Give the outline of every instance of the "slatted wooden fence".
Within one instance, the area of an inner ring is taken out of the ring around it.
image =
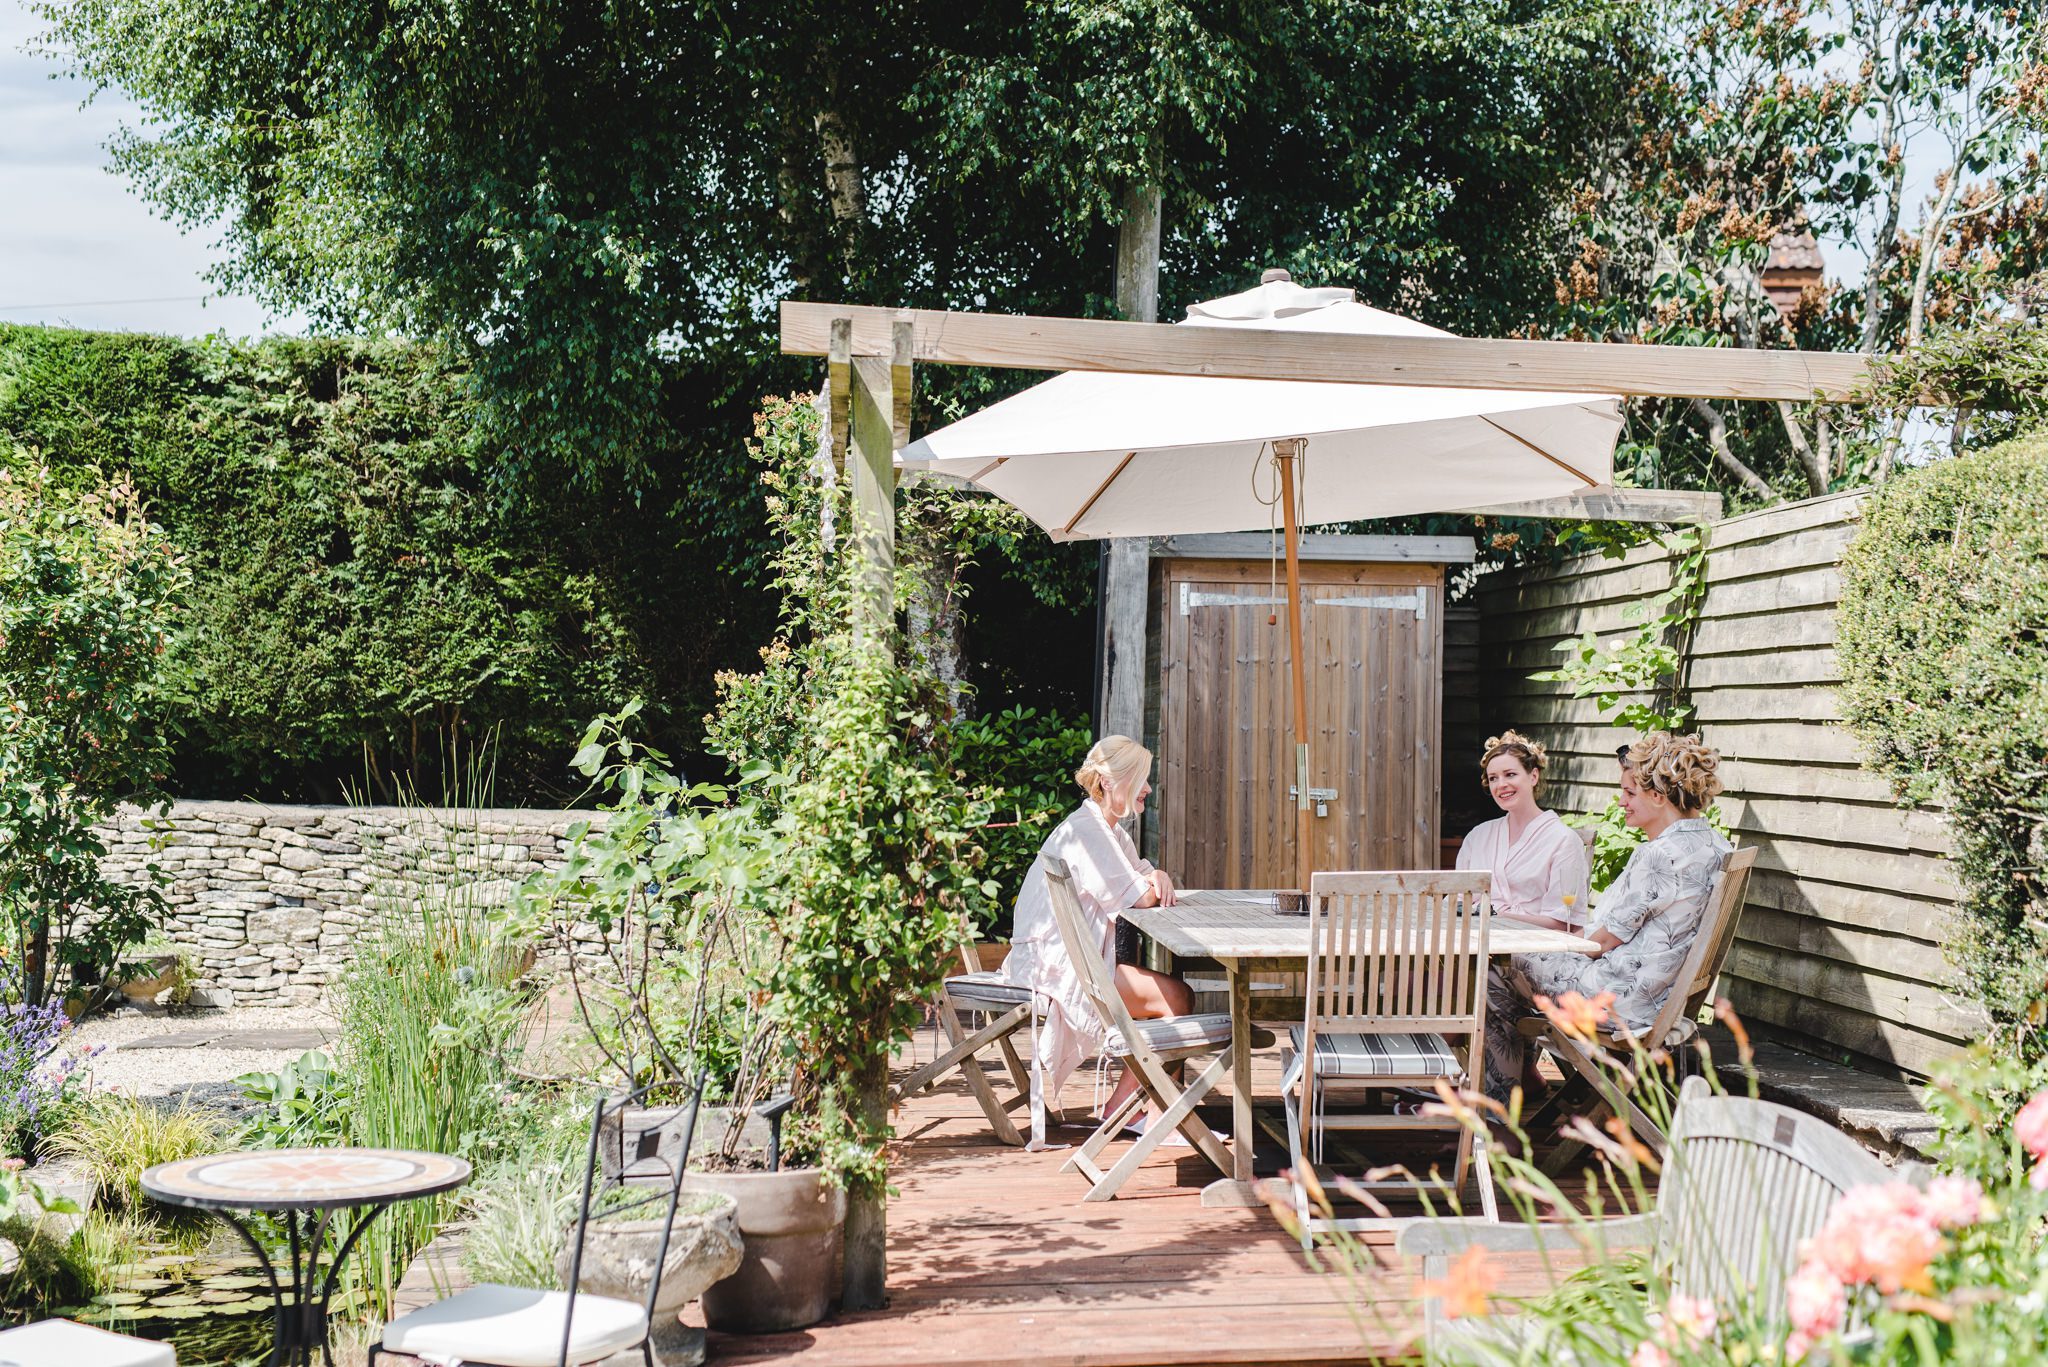
[[[1854,1055],[1918,1072],[1953,1053],[1982,1027],[1982,1012],[1951,990],[1952,974],[1940,948],[1954,899],[1939,813],[1897,809],[1884,783],[1859,767],[1857,742],[1839,722],[1834,635],[1840,553],[1854,534],[1860,493],[1852,492],[1768,509],[1712,524],[1703,613],[1686,664],[1700,732],[1725,755],[1723,811],[1743,842],[1761,849],[1726,983],[1742,1013],[1825,1053]],[[1495,573],[1475,590],[1478,624],[1472,680],[1446,682],[1447,797],[1466,784],[1484,736],[1510,724],[1525,729],[1551,749],[1552,804],[1580,812],[1604,807],[1615,786],[1614,748],[1632,735],[1602,722],[1594,703],[1528,676],[1557,662],[1556,644],[1591,628],[1607,640],[1630,627],[1626,607],[1669,586],[1672,561],[1646,547],[1617,560],[1582,556],[1551,570]],[[1454,631],[1450,665],[1463,664]]]

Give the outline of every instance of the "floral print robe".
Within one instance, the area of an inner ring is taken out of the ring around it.
[[[1672,991],[1697,934],[1715,876],[1731,846],[1700,817],[1682,819],[1636,849],[1621,874],[1600,898],[1586,933],[1603,929],[1623,942],[1598,958],[1567,952],[1515,955],[1512,962],[1536,993],[1554,998],[1574,990],[1589,997],[1614,992],[1613,1016],[1637,1032],[1649,1028]],[[1520,1080],[1522,1050],[1513,1025],[1532,1008],[1497,976],[1490,987],[1487,1023],[1487,1091],[1501,1100]]]

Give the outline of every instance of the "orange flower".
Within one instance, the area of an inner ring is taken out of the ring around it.
[[[1417,1284],[1418,1296],[1440,1298],[1446,1316],[1454,1318],[1484,1315],[1488,1308],[1490,1293],[1500,1280],[1500,1272],[1483,1246],[1470,1246],[1451,1263],[1447,1276],[1441,1280],[1424,1279]]]
[[[1619,1147],[1636,1163],[1654,1172],[1660,1171],[1661,1167],[1657,1155],[1637,1139],[1627,1121],[1619,1115],[1608,1118],[1604,1125],[1605,1130],[1613,1137]]]
[[[1536,995],[1535,1004],[1551,1022],[1566,1034],[1589,1041],[1595,1038],[1600,1028],[1609,1019],[1615,996],[1614,992],[1603,992],[1590,999],[1576,989],[1564,993],[1554,1001],[1545,995]]]

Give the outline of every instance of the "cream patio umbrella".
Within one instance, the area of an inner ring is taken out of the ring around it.
[[[1294,710],[1299,876],[1308,889],[1310,802],[1298,541],[1300,526],[1542,499],[1609,485],[1620,422],[1620,400],[1605,395],[1069,371],[930,434],[899,453],[902,467],[959,477],[1011,503],[1059,541],[1253,530],[1284,523]],[[1304,289],[1275,271],[1256,289],[1190,306],[1184,325],[1353,334],[1444,336],[1443,330],[1357,303],[1351,289]]]

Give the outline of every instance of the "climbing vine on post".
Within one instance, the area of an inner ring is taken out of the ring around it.
[[[1631,629],[1603,643],[1592,629],[1554,648],[1567,658],[1558,668],[1532,673],[1532,680],[1567,684],[1574,699],[1591,698],[1604,721],[1638,732],[1684,730],[1695,712],[1685,694],[1683,667],[1705,598],[1708,531],[1703,524],[1673,532],[1660,541],[1672,563],[1669,585],[1661,592],[1626,606],[1623,617]],[[1616,797],[1601,812],[1574,819],[1570,824],[1595,826],[1592,886],[1596,891],[1610,884],[1642,837],[1626,824]],[[1619,546],[1606,552],[1611,559],[1626,553]]]

